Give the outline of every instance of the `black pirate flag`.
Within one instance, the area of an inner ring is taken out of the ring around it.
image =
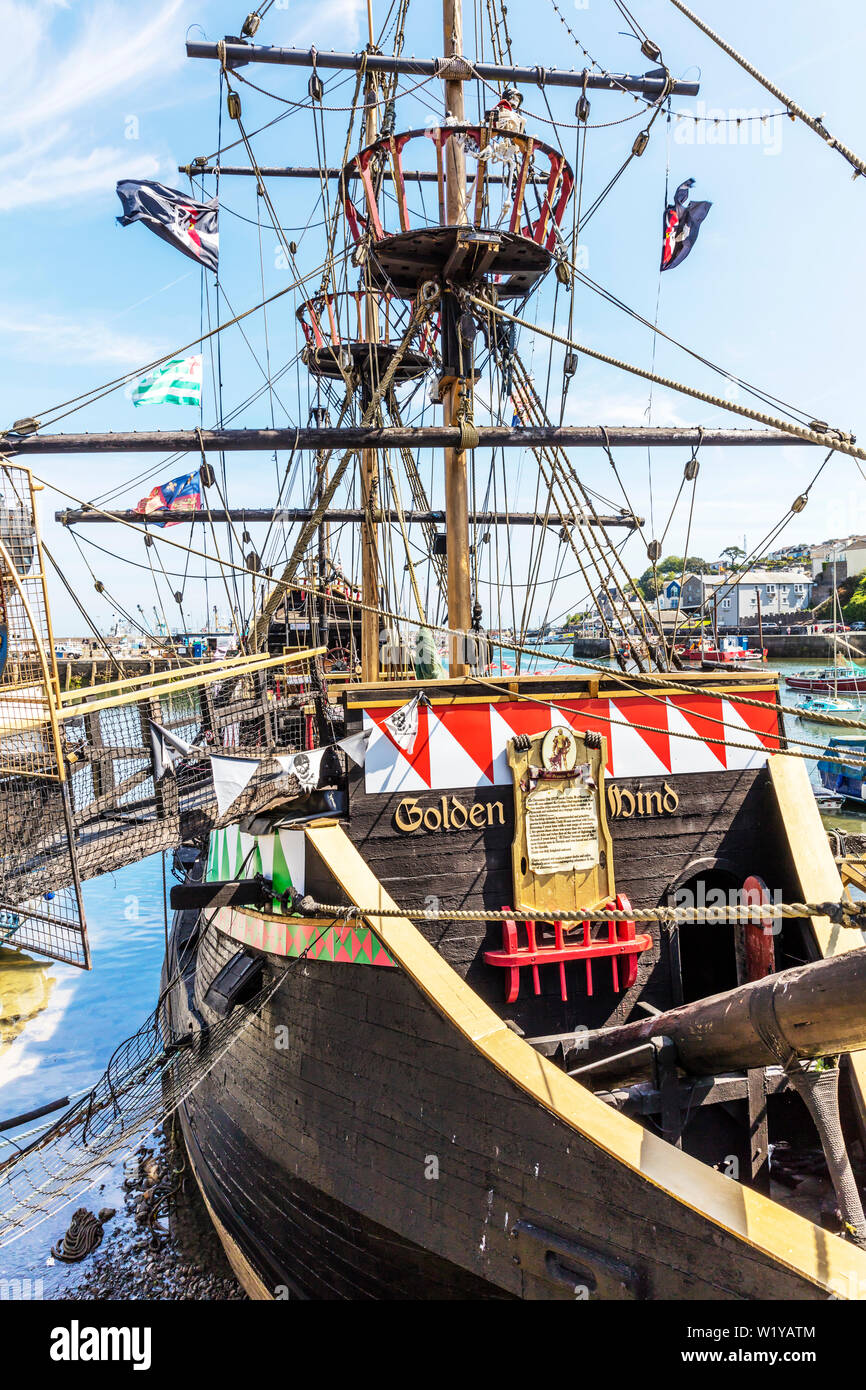
[[[665,271],[679,265],[688,255],[697,238],[700,226],[712,205],[709,201],[688,203],[689,191],[696,181],[690,178],[681,184],[676,191],[673,203],[665,208],[663,226],[663,245],[661,270]]]
[[[117,183],[117,193],[123,205],[123,213],[117,220],[123,227],[140,220],[160,237],[200,264],[214,271],[218,269],[218,204],[216,198],[203,205],[182,192],[156,182],[125,180]]]

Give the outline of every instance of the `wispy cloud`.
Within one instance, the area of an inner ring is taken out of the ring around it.
[[[127,150],[110,147],[96,147],[87,154],[58,153],[31,163],[24,155],[0,171],[0,210],[8,212],[26,206],[66,203],[112,187],[122,178],[154,178],[160,173],[160,161],[156,156],[144,153],[131,159]]]
[[[78,24],[65,0],[0,0],[0,30],[14,40],[15,61],[7,62],[4,74],[4,100],[0,109],[0,212],[48,202],[66,203],[112,187],[119,177],[155,177],[161,169],[158,156],[129,145],[92,144],[92,117],[100,103],[130,95],[156,74],[166,76],[183,61],[182,12],[190,0],[165,0],[151,12],[113,0],[99,0],[85,9]]]
[[[67,319],[62,316],[44,312],[32,313],[0,310],[0,335],[6,341],[7,355],[12,354],[18,359],[66,364],[73,360],[77,363],[118,363],[127,368],[132,364],[152,361],[162,350],[158,344],[134,333],[126,333],[102,320]]]
[[[59,8],[43,0],[23,5],[14,0],[0,0],[0,22],[5,32],[17,34],[14,64],[8,64],[4,77],[6,96],[0,116],[0,135],[23,132],[35,126],[44,127],[61,118],[91,108],[98,101],[119,91],[127,91],[158,67],[164,71],[183,62],[183,51],[169,41],[173,21],[187,0],[164,0],[159,9],[142,23],[142,9],[118,4],[116,0],[102,0],[88,9],[71,44],[62,55],[46,33],[46,23]]]
[[[577,395],[566,403],[565,424],[594,424],[640,426],[648,426],[647,409],[649,385],[643,392]],[[652,427],[687,427],[693,423],[680,412],[677,400],[668,393],[657,388],[653,395]]]
[[[360,18],[363,8],[363,0],[314,0],[313,3],[302,4],[293,10],[291,28],[286,36],[280,35],[272,40],[277,43],[289,43],[301,45],[314,39],[321,45],[329,37],[337,37],[344,50],[356,44],[360,36]]]

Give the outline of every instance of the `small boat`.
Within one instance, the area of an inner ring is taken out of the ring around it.
[[[691,662],[700,662],[707,670],[719,665],[731,665],[744,666],[756,663],[763,664],[766,660],[766,650],[749,648],[747,637],[725,636],[713,645],[705,639],[694,642],[681,653],[684,659]]]
[[[789,689],[828,694],[832,693],[866,695],[866,668],[850,665],[827,668],[807,669],[786,675],[786,682]]]
[[[839,736],[831,739],[822,758],[816,765],[823,789],[846,801],[865,803],[866,799],[864,791],[864,779],[866,768],[858,768],[850,766],[851,754],[866,758],[866,736]]]
[[[821,812],[835,812],[841,810],[844,803],[844,798],[842,795],[829,791],[823,788],[813,788],[818,807]]]
[[[822,698],[817,698],[808,694],[799,704],[800,718],[818,720],[827,715],[842,715],[858,720],[866,717],[866,713],[860,700],[856,700],[828,695]]]

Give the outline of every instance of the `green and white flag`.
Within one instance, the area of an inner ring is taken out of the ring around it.
[[[132,392],[133,405],[154,404],[171,404],[199,406],[201,401],[202,367],[202,355],[196,355],[186,358],[173,358],[138,380]]]

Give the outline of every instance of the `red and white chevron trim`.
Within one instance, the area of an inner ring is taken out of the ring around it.
[[[487,703],[422,706],[419,711],[419,729],[411,755],[399,749],[383,722],[398,706],[374,707],[363,710],[364,728],[372,728],[365,764],[365,787],[368,794],[511,785],[511,775],[506,756],[506,744],[516,734],[534,734],[557,724],[571,724],[577,731],[596,730],[606,737],[608,744],[607,774],[613,778],[646,777],[760,767],[779,745],[774,691],[749,691],[749,699],[760,699],[766,708],[738,705],[733,701],[713,694],[685,695],[658,699],[647,696],[566,700],[556,706],[522,700]]]

